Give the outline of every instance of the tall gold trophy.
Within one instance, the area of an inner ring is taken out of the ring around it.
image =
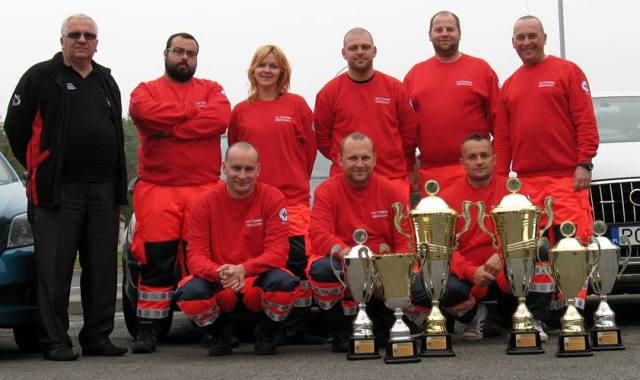
[[[621,263],[621,248],[612,243],[609,239],[602,235],[606,234],[607,226],[603,221],[596,221],[593,226],[594,241],[589,244],[588,249],[593,254],[599,251],[599,260],[590,278],[591,287],[600,298],[600,302],[593,316],[594,325],[591,334],[592,350],[596,351],[615,350],[624,350],[621,333],[615,322],[615,313],[610,307],[607,301],[607,296],[613,289],[616,280],[629,264],[631,249],[629,239],[625,236],[620,236],[620,243],[627,247],[627,254]]]
[[[456,235],[455,231],[456,223],[459,216],[455,210],[449,207],[443,199],[437,196],[440,188],[436,181],[430,179],[425,186],[425,190],[428,195],[420,201],[416,208],[409,213],[411,217],[414,230],[415,242],[414,247],[417,251],[423,283],[432,303],[432,309],[426,321],[425,330],[421,338],[421,346],[420,357],[455,356],[452,346],[451,337],[446,328],[446,319],[439,307],[440,301],[447,287],[450,273],[450,263],[452,254],[456,247],[459,237],[470,228],[471,220],[470,209],[472,205],[472,201],[465,201],[462,206],[462,216],[465,222],[463,230]],[[403,232],[397,218],[396,228],[399,232]],[[396,216],[400,212],[396,208]]]
[[[540,336],[533,326],[533,317],[525,304],[525,300],[534,272],[534,265],[539,245],[547,241],[541,236],[552,224],[553,220],[552,203],[552,197],[545,198],[545,211],[532,204],[528,198],[518,192],[522,186],[517,178],[509,178],[507,182],[507,189],[512,193],[505,196],[497,207],[493,208],[490,213],[495,229],[495,234],[489,231],[483,222],[486,217],[484,202],[478,202],[478,226],[486,233],[490,235],[493,241],[493,246],[501,252],[505,274],[513,294],[518,300],[518,305],[512,319],[512,329],[507,350],[507,354],[535,354],[544,353],[541,343]],[[539,219],[544,212],[547,216],[547,222],[544,228],[539,229]]]
[[[415,276],[412,272],[416,262],[416,255],[409,253],[398,253],[396,254],[383,254],[374,256],[374,262],[379,282],[382,286],[386,306],[394,311],[396,320],[389,333],[389,339],[385,346],[386,353],[384,359],[385,363],[389,364],[419,362],[420,358],[417,354],[417,342],[411,337],[409,328],[402,319],[403,313],[402,309],[408,307],[410,300],[410,287]]]
[[[584,328],[584,320],[575,307],[575,300],[599,260],[599,243],[595,240],[598,250],[590,251],[581,244],[579,240],[573,237],[576,231],[575,225],[569,220],[560,225],[560,232],[564,237],[549,251],[553,275],[557,288],[567,298],[568,307],[561,319],[561,332],[559,338],[559,347],[557,357],[592,356],[589,339]]]
[[[348,288],[353,299],[359,303],[358,312],[353,322],[353,330],[349,345],[348,360],[376,359],[380,358],[378,345],[373,334],[373,325],[365,310],[366,304],[370,299],[376,284],[376,276],[373,261],[373,253],[365,244],[368,238],[367,232],[363,229],[355,229],[353,239],[356,244],[342,259],[342,271],[331,266],[336,277],[344,287]],[[340,277],[344,277],[344,281]]]

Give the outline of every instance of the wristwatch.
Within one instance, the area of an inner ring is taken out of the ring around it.
[[[582,167],[586,169],[590,172],[593,170],[594,166],[592,163],[579,163],[576,165]]]

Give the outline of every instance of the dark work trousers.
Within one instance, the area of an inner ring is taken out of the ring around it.
[[[40,341],[43,346],[64,343],[71,345],[71,341],[67,331],[69,327],[68,308],[71,283],[76,255],[79,252],[81,268],[81,290],[84,324],[79,336],[81,346],[95,344],[107,338],[113,329],[116,297],[117,255],[119,209],[116,200],[114,183],[63,183],[59,208],[54,209],[33,207],[33,229],[35,244],[36,268],[38,285],[37,292],[37,302],[41,327]]]

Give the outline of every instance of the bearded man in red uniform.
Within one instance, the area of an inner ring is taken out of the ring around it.
[[[132,347],[132,353],[149,353],[156,349],[156,331],[154,324],[159,320],[168,316],[175,282],[176,259],[183,263],[188,227],[184,215],[187,204],[197,195],[214,187],[219,178],[221,161],[220,136],[225,132],[230,116],[230,105],[221,86],[215,82],[203,79],[193,78],[197,65],[199,46],[193,35],[178,32],[168,39],[165,52],[165,72],[163,76],[153,81],[142,83],[132,92],[129,112],[139,133],[140,143],[139,151],[138,182],[134,189],[134,199],[136,226],[132,244],[132,253],[141,266],[137,303],[138,332]]]
[[[555,225],[552,230],[552,242],[559,237],[559,224],[567,220],[573,221],[577,228],[576,236],[586,244],[590,235],[593,222],[592,210],[589,199],[589,190],[591,181],[592,159],[596,154],[599,143],[599,137],[587,78],[580,68],[572,62],[545,54],[546,35],[539,19],[533,16],[524,16],[516,21],[513,31],[512,45],[524,64],[504,83],[502,94],[510,122],[505,132],[497,134],[496,143],[506,155],[499,158],[498,172],[506,173],[510,168],[517,173],[523,184],[530,188],[533,202],[539,205],[547,194],[554,198]],[[576,305],[584,306],[585,289]],[[551,308],[563,307],[563,302],[559,302]],[[549,286],[553,286],[552,279],[548,279]]]
[[[511,314],[515,309],[516,303],[505,276],[501,259],[493,247],[491,238],[479,228],[478,223],[473,223],[468,231],[461,236],[458,249],[453,253],[450,278],[443,302],[443,310],[466,325],[462,336],[462,340],[471,341],[482,339],[488,308],[479,301],[496,299],[507,323],[511,322]],[[439,195],[446,201],[449,206],[461,213],[462,203],[467,200],[474,202],[483,201],[487,207],[496,207],[505,195],[509,194],[506,185],[507,178],[494,172],[496,156],[488,136],[473,134],[464,139],[460,152],[460,164],[466,174],[465,178],[456,181]],[[550,297],[549,293],[528,292],[527,303],[535,319],[534,326],[540,333],[541,340],[546,341],[548,337],[545,333],[539,320],[547,318]],[[488,218],[485,225],[494,233],[493,223]],[[477,220],[477,208],[472,207],[472,220]],[[456,230],[462,230],[464,221],[459,218]],[[414,300],[418,305],[425,303]]]
[[[408,173],[412,172],[415,165],[415,151],[417,123],[402,85],[398,80],[374,69],[373,60],[377,53],[371,34],[363,28],[354,28],[347,32],[344,38],[342,54],[348,65],[348,72],[338,76],[325,85],[317,95],[314,111],[314,122],[318,150],[333,163],[330,173],[332,176],[341,171],[338,155],[341,141],[352,132],[360,132],[369,136],[376,146],[378,157],[375,172],[391,180],[408,200],[409,184]]]
[[[327,312],[327,317],[332,327],[333,338],[332,352],[347,352],[351,323],[356,313],[357,302],[344,299],[345,290],[331,270],[331,259],[335,268],[342,266],[339,260],[331,257],[331,253],[342,258],[356,244],[353,239],[354,230],[364,228],[368,234],[367,246],[376,254],[386,250],[393,252],[407,252],[408,248],[407,240],[395,230],[393,222],[394,212],[391,205],[396,202],[400,202],[406,197],[391,181],[374,171],[377,160],[373,142],[370,138],[358,132],[354,132],[343,139],[337,158],[343,172],[330,178],[321,184],[315,191],[310,228],[310,239],[317,256],[311,258],[308,272],[314,297],[321,310]],[[375,319],[375,315],[368,310],[369,315]],[[379,301],[379,308],[385,308]],[[405,225],[405,232],[410,228]]]
[[[285,268],[289,249],[286,203],[285,198],[279,190],[268,184],[255,182],[260,170],[258,153],[250,143],[239,142],[232,145],[226,152],[223,170],[227,180],[218,182],[214,187],[192,202],[188,209],[188,219],[190,224],[187,261],[192,274],[181,281],[175,295],[176,301],[181,310],[211,337],[209,356],[228,355],[232,353],[231,344],[232,328],[230,314],[240,299],[248,310],[259,314],[256,332],[255,353],[259,355],[276,354],[274,335],[279,323],[287,317],[297,298],[296,288],[300,280]]]
[[[429,28],[429,38],[433,45],[435,55],[427,60],[416,64],[407,74],[404,79],[404,85],[419,122],[418,145],[420,152],[420,166],[421,192],[424,197],[424,184],[431,179],[435,179],[443,190],[456,180],[464,178],[464,171],[458,163],[460,146],[466,136],[475,133],[486,135],[493,134],[499,125],[506,123],[503,105],[499,95],[498,78],[488,63],[481,59],[459,52],[461,33],[459,18],[453,13],[448,11],[440,11],[431,18]]]

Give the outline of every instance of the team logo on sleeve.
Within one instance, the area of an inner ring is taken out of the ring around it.
[[[584,92],[588,94],[590,93],[589,85],[588,84],[586,80],[583,80],[581,84],[581,87]]]
[[[288,221],[288,214],[286,208],[281,208],[278,214],[280,218],[282,224],[286,224]]]
[[[11,105],[15,107],[19,106],[21,103],[21,95],[17,94],[14,94],[13,99]]]

